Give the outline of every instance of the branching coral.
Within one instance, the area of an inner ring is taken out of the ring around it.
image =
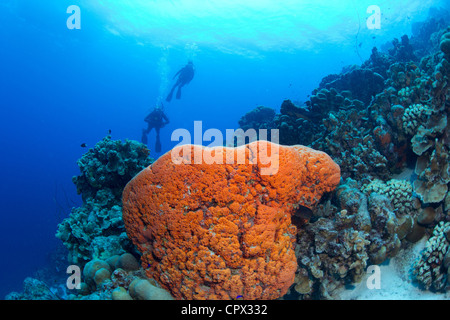
[[[415,135],[418,128],[421,124],[427,120],[427,116],[431,115],[431,109],[427,105],[419,104],[414,104],[405,109],[402,119],[403,121],[403,128],[406,134],[411,135]]]
[[[420,258],[413,267],[413,274],[416,280],[427,290],[434,290],[438,291],[443,289],[445,287],[447,279],[447,273],[448,265],[445,265],[444,258],[449,249],[450,226],[450,222],[442,222],[434,228],[433,234],[428,241],[425,248],[421,254]]]
[[[294,280],[294,274],[297,267],[293,244],[297,229],[291,222],[291,216],[300,205],[311,207],[318,202],[323,193],[332,191],[339,183],[340,169],[327,154],[301,146],[286,147],[258,141],[239,148],[203,148],[199,146],[188,146],[181,150],[177,148],[159,158],[153,165],[144,170],[126,185],[123,198],[123,216],[128,234],[143,255],[142,260],[148,276],[155,279],[178,299],[234,299],[241,294],[244,299],[274,299],[284,295]],[[179,152],[183,152],[184,160],[193,160],[188,156],[211,151],[223,164],[201,162],[194,164],[190,162],[178,164],[174,163],[172,157],[176,160]],[[278,169],[273,175],[261,174],[260,170],[267,161],[264,150],[271,153]],[[230,161],[244,155],[244,162]]]
[[[412,184],[405,180],[392,179],[386,182],[384,182],[378,179],[376,179],[366,185],[361,190],[367,194],[370,194],[374,192],[388,197],[392,204],[397,216],[400,217],[406,215],[415,215],[413,192]]]

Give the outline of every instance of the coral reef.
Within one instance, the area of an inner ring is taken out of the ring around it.
[[[364,69],[369,69],[376,73],[380,75],[385,79],[387,78],[387,73],[389,69],[390,65],[394,63],[394,58],[392,57],[388,54],[381,52],[375,47],[372,50],[372,51],[371,55],[369,59],[363,63],[361,67]]]
[[[420,58],[433,53],[439,50],[440,40],[448,25],[448,21],[450,20],[450,13],[446,10],[430,8],[429,18],[421,22],[416,22],[412,24],[413,35],[411,38],[411,44],[414,48],[414,54]]]
[[[325,76],[303,104],[284,99],[278,114],[274,109],[260,106],[240,118],[239,127],[245,129],[279,129],[279,141],[283,146],[255,142],[240,148],[206,148],[188,145],[171,150],[153,163],[146,146],[135,141],[113,141],[108,135],[79,159],[80,174],[72,179],[84,203],[58,225],[57,236],[68,250],[68,262],[83,267],[81,288],[61,297],[39,277],[25,279],[23,293],[12,292],[6,298],[12,300],[36,299],[113,300],[231,299],[274,299],[286,297],[298,299],[335,299],[342,288],[361,281],[368,265],[383,263],[421,239],[427,240],[425,248],[411,269],[412,277],[422,289],[441,292],[450,290],[450,126],[448,117],[450,109],[450,42],[449,13],[437,12],[435,18],[413,25],[413,35],[392,40],[383,50],[373,48],[369,59],[360,65],[345,66],[340,73]],[[220,160],[218,164],[210,164],[206,159]],[[57,265],[62,271],[67,264]],[[271,174],[262,174],[264,168]],[[204,157],[198,162],[197,154]]]
[[[77,163],[80,169],[80,175],[73,177],[73,181],[77,188],[78,194],[81,194],[84,201],[97,198],[97,192],[101,191],[103,192],[108,191],[114,199],[121,200],[122,191],[125,186],[137,173],[150,164],[151,159],[149,157],[150,151],[145,145],[134,140],[116,141],[112,140],[109,135],[99,142],[79,159]]]
[[[293,282],[297,265],[293,245],[297,229],[291,222],[291,216],[301,206],[312,208],[319,200],[323,194],[331,191],[338,185],[340,177],[339,167],[324,153],[301,146],[286,147],[258,141],[239,148],[204,148],[197,146],[178,147],[161,157],[127,184],[123,197],[123,217],[128,235],[142,254],[142,262],[149,277],[155,279],[177,299],[234,299],[240,295],[245,299],[275,299],[284,295]],[[193,155],[201,155],[211,151],[221,164],[201,162],[191,163]],[[272,155],[271,159],[277,166],[275,170],[263,175],[260,171],[269,162],[267,151]],[[240,162],[228,161],[243,156]]]
[[[262,106],[260,106],[242,116],[239,122],[239,126],[245,131],[249,129],[256,129],[254,130],[269,128],[273,127],[272,121],[273,121],[275,115],[275,111],[274,109]]]
[[[296,255],[298,258],[299,270],[296,276],[294,289],[304,298],[330,298],[336,288],[348,281],[352,282],[356,282],[360,280],[367,264],[368,256],[366,248],[369,242],[366,238],[367,233],[349,228],[345,221],[347,218],[352,219],[352,217],[347,217],[347,212],[343,211],[336,214],[336,220],[320,218],[314,223],[306,225],[304,229],[299,229],[298,238],[296,248]]]
[[[415,280],[427,290],[431,289],[437,291],[442,290],[446,287],[447,276],[449,265],[448,253],[449,251],[450,227],[450,222],[442,222],[434,228],[432,237],[430,237],[422,253],[420,258],[413,267],[413,273]]]
[[[444,33],[441,38],[440,41],[440,49],[446,56],[450,56],[450,31],[448,28],[447,30],[448,32]]]
[[[410,61],[414,61],[418,60],[414,53],[414,49],[410,43],[410,38],[406,35],[402,35],[400,42],[396,37],[392,42],[393,48],[389,49],[389,54],[397,61],[404,61],[406,62]]]
[[[123,253],[131,249],[131,244],[126,235],[122,219],[122,212],[120,204],[116,204],[114,200],[109,199],[110,206],[101,205],[94,199],[89,199],[84,203],[82,207],[72,209],[70,216],[62,221],[58,226],[56,237],[61,240],[68,250],[68,259],[71,264],[82,264],[93,258],[106,259],[113,255]]]
[[[298,144],[305,145],[309,144],[316,130],[312,117],[306,106],[300,107],[295,105],[289,100],[285,100],[282,104],[280,114],[276,114],[273,121],[275,128],[279,129],[279,142],[284,145],[293,145]]]
[[[56,294],[52,292],[48,286],[43,282],[31,277],[27,277],[24,281],[23,286],[23,292],[19,293],[20,292],[12,292],[8,294],[5,298],[5,300],[61,300]]]
[[[407,215],[415,216],[415,207],[413,193],[413,188],[410,182],[403,180],[392,179],[386,182],[386,183],[376,178],[367,185],[363,186],[362,191],[366,193],[366,194],[370,194],[374,192],[384,196],[388,197],[395,211],[397,216],[400,217]]]
[[[430,155],[426,154],[420,156],[417,160],[415,172],[418,176],[414,183],[415,190],[421,197],[424,203],[439,203],[444,199],[448,191],[448,184],[450,181],[450,148],[437,140],[435,143],[435,148]]]
[[[421,104],[413,104],[405,109],[403,115],[402,119],[403,123],[403,128],[406,134],[412,136],[416,134],[419,127],[422,123],[426,122],[427,117],[431,115],[431,110],[429,106]]]
[[[449,221],[450,141],[448,118],[450,66],[449,61],[450,29],[441,29],[447,23],[445,18],[435,19],[436,24],[425,22],[415,26],[415,34],[410,38],[404,35],[400,40],[394,39],[389,50],[382,52],[374,48],[369,59],[360,66],[345,67],[340,74],[325,76],[304,106],[297,106],[288,100],[284,101],[279,114],[275,115],[273,125],[280,131],[280,143],[288,145],[302,144],[328,153],[340,167],[344,181],[336,190],[332,199],[318,204],[313,210],[313,218],[298,231],[296,247],[299,267],[290,293],[303,299],[316,298],[333,298],[337,288],[359,280],[359,275],[367,264],[378,264],[395,255],[401,248],[405,248],[430,234],[435,226],[444,221]],[[413,172],[403,179],[393,179],[404,172]]]
[[[364,109],[364,104],[362,101],[353,98],[353,92],[346,90],[339,91],[332,87],[328,89],[326,88],[320,88],[313,91],[309,101],[306,102],[311,114],[310,117],[314,117],[314,119],[322,119],[331,112],[334,111],[354,109],[359,110]]]
[[[312,148],[324,151],[331,155],[340,166],[344,178],[348,177],[359,180],[370,180],[377,177],[382,178],[387,178],[390,174],[388,160],[377,148],[378,144],[385,145],[389,145],[391,139],[389,134],[382,132],[377,132],[375,128],[371,131],[370,125],[367,122],[367,116],[365,111],[360,111],[353,108],[349,110],[340,110],[339,112],[331,113],[323,120],[323,129],[324,135],[311,143]]]
[[[171,300],[174,298],[165,290],[159,287],[155,281],[146,277],[143,270],[134,256],[129,253],[123,253],[125,254],[113,256],[106,260],[94,259],[85,264],[83,271],[83,281],[81,284],[81,288],[77,294],[71,294],[68,299],[75,300]]]
[[[410,205],[412,189],[411,185],[403,181],[391,182],[388,186],[380,182],[380,188],[375,184],[366,187],[361,191],[358,182],[349,178],[340,184],[333,194],[333,198],[321,202],[313,211],[313,217],[309,223],[298,229],[296,251],[299,267],[295,279],[295,284],[291,289],[291,294],[302,299],[330,299],[337,298],[336,292],[347,284],[356,283],[360,281],[368,265],[383,263],[386,259],[394,257],[402,246],[402,242],[412,231],[412,223],[416,213],[414,209],[400,211],[393,208],[401,208],[403,204]],[[394,186],[403,186],[403,190],[397,194],[394,190]]]
[[[370,69],[358,68],[338,76],[330,82],[324,83],[325,78],[319,86],[319,89],[333,89],[339,92],[351,92],[354,99],[362,101],[364,105],[369,104],[373,96],[381,92],[384,88],[384,77]]]
[[[68,256],[69,263],[82,265],[92,259],[96,258],[105,260],[111,256],[133,251],[133,247],[125,232],[122,217],[122,210],[121,197],[123,189],[128,181],[137,173],[152,163],[147,147],[135,141],[125,140],[125,142],[112,140],[107,136],[86,153],[78,162],[80,170],[80,175],[72,178],[83,198],[83,205],[77,208],[73,208],[70,216],[62,221],[58,226],[56,237],[62,240],[69,251]]]

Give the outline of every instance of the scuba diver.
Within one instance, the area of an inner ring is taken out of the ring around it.
[[[155,128],[156,134],[155,152],[159,153],[161,150],[160,133],[160,129],[169,123],[169,120],[165,114],[163,110],[163,106],[156,106],[154,110],[143,120],[148,123],[147,129],[143,129],[142,136],[142,143],[147,144],[148,141],[147,136],[153,128]]]
[[[193,79],[194,75],[194,66],[192,61],[190,60],[187,65],[178,71],[173,78],[174,80],[178,74],[178,78],[176,82],[172,88],[166,99],[167,102],[170,102],[172,98],[173,93],[176,87],[178,87],[176,98],[179,99],[181,98],[181,88],[185,85],[186,85]]]

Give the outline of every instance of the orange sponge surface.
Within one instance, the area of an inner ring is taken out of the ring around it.
[[[297,265],[294,249],[294,243],[297,230],[291,222],[291,216],[299,206],[313,207],[325,192],[331,192],[340,182],[340,168],[327,154],[302,146],[282,146],[266,142],[257,141],[238,148],[217,147],[213,149],[192,145],[174,148],[136,176],[126,186],[123,195],[123,217],[128,236],[142,254],[141,262],[148,276],[156,280],[177,299],[235,299],[240,296],[246,299],[275,299],[284,295],[293,282]],[[223,159],[222,164],[203,159],[194,161],[194,155],[203,155],[206,151],[216,159]],[[261,171],[270,167],[265,175]]]

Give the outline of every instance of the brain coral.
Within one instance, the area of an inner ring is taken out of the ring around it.
[[[327,154],[302,146],[289,147],[259,141],[237,148],[218,147],[213,149],[188,145],[184,150],[195,154],[208,151],[222,159],[224,164],[200,162],[196,164],[188,163],[175,164],[171,157],[181,151],[176,148],[164,155],[128,183],[123,194],[123,217],[128,235],[142,254],[142,262],[148,276],[155,279],[178,299],[234,299],[241,294],[244,299],[275,299],[284,295],[293,282],[297,265],[293,245],[297,229],[291,222],[291,216],[300,205],[311,207],[318,202],[323,193],[332,191],[340,182],[340,168]],[[271,175],[264,175],[260,172],[267,158],[263,151],[272,152],[271,157],[278,167],[277,172]],[[245,154],[245,161],[228,161]]]

